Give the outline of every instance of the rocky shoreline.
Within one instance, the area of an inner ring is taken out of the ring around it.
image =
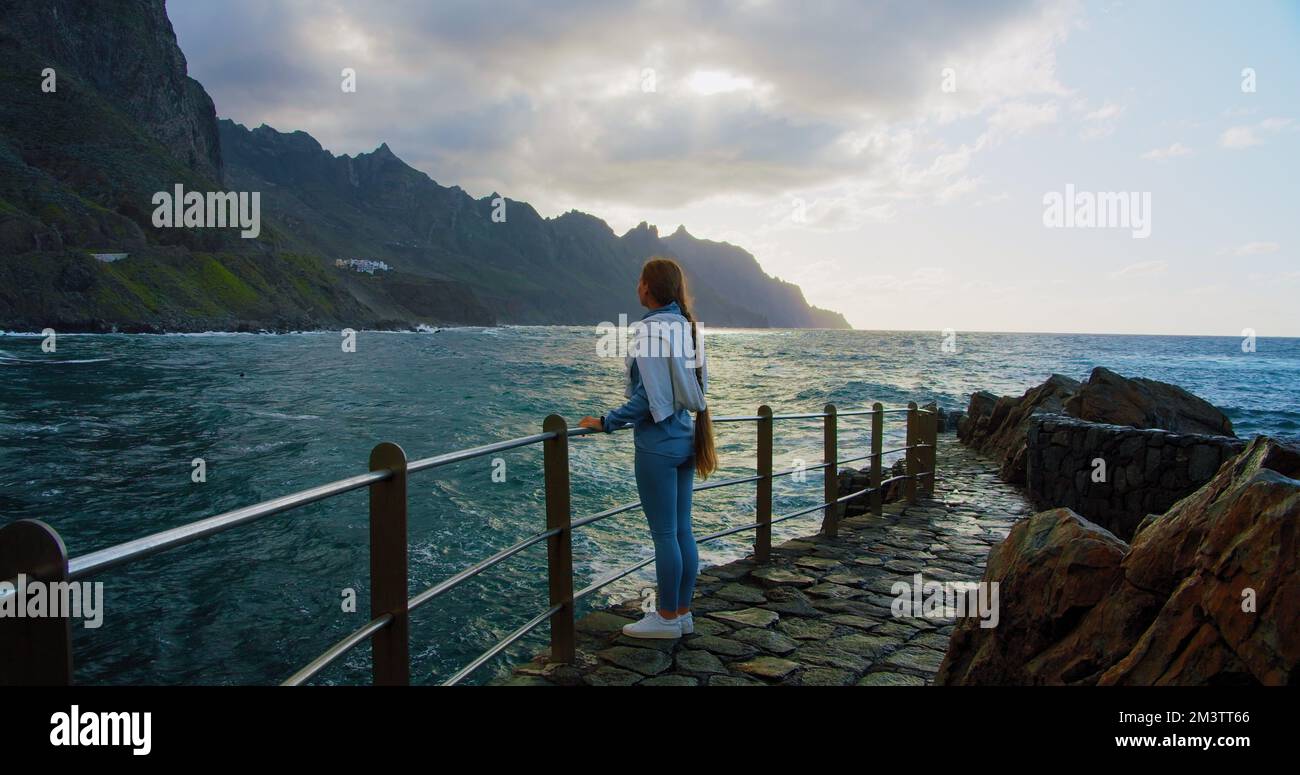
[[[1099,366],[1083,384],[1057,374],[1018,398],[975,393],[959,430],[960,441],[1000,460],[999,478],[1024,487],[1038,513],[1019,523],[990,556],[982,581],[1002,589],[1002,623],[996,629],[979,629],[966,620],[957,624],[936,684],[1293,685],[1300,672],[1300,450],[1262,435],[1249,442],[1236,438],[1228,417],[1207,402],[1172,384],[1123,377]]]
[[[1122,538],[1130,538],[1136,525],[1150,513],[1160,513],[1208,481],[1223,461],[1241,451],[1246,443],[1236,438],[1227,415],[1212,405],[1177,386],[1153,380],[1128,378],[1098,366],[1084,383],[1056,374],[1019,397],[974,393],[957,433],[963,443],[1000,461],[1000,476],[1007,482],[1024,487],[1037,509],[1067,506]]]
[[[199,324],[174,326],[146,323],[118,325],[103,320],[87,324],[51,325],[59,334],[118,334],[167,335],[224,334],[283,335],[313,333],[338,333],[343,327],[312,325],[279,324],[268,326],[258,322],[242,321],[229,326],[207,326]],[[359,332],[374,331],[384,332],[433,333],[448,328],[497,327],[501,324],[484,324],[480,326],[462,323],[429,325],[411,323],[404,321],[381,321],[377,323],[368,323],[354,329]],[[36,330],[0,327],[0,336],[41,336],[41,329]]]
[[[992,551],[983,581],[1000,583],[1003,603],[999,628],[982,630],[965,621],[958,622],[936,684],[1295,685],[1300,659],[1300,499],[1300,452],[1259,436],[1242,453],[1223,465],[1209,483],[1162,515],[1152,515],[1139,526],[1131,545],[1064,508],[1042,512],[1017,524],[1006,541]]]
[[[771,563],[757,566],[750,557],[703,572],[695,597],[696,633],[676,641],[650,641],[625,638],[619,628],[642,614],[636,600],[610,606],[580,619],[577,664],[552,663],[545,651],[495,682],[513,685],[1295,685],[1300,669],[1300,450],[1266,437],[1238,440],[1223,413],[1175,385],[1125,378],[1099,367],[1084,384],[1056,374],[1018,398],[975,393],[965,415],[953,415],[961,444],[940,435],[935,495],[911,505],[895,500],[876,518],[862,499],[846,504],[838,537],[812,535],[774,547]],[[981,590],[998,589],[994,620],[898,607],[906,588],[931,582],[961,585],[979,580]],[[839,471],[842,489],[862,484],[863,471]]]

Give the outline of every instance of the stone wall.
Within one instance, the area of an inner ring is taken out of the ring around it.
[[[1167,431],[1094,423],[1058,414],[1039,414],[1032,417],[1027,428],[1026,485],[1033,505],[1040,509],[1066,507],[1128,541],[1138,525],[1150,513],[1160,514],[1212,478],[1225,460],[1238,454],[1246,445],[1242,440],[1230,437],[1171,433]],[[1094,481],[1097,459],[1104,461],[1105,481]]]
[[[982,390],[971,395],[965,419],[959,422],[958,435],[961,442],[1001,462],[1000,477],[1006,482],[1027,486],[1026,436],[1037,415],[1058,414],[1090,422],[1149,429],[1162,429],[1164,433],[1195,434],[1235,438],[1229,418],[1213,405],[1175,385],[1142,378],[1128,378],[1102,367],[1095,367],[1086,382],[1081,383],[1067,376],[1053,374],[1043,383],[1026,391],[1022,396],[997,396]]]

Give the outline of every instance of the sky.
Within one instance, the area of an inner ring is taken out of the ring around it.
[[[768,273],[800,285],[810,303],[841,312],[858,329],[1225,335],[1300,337],[1300,2],[1032,2],[1028,0],[845,2],[597,0],[558,3],[295,0],[168,0],[168,10],[191,72],[214,98],[218,115],[251,126],[307,131],[336,155],[369,152],[382,144],[441,184],[527,201],[548,218],[575,209],[599,216],[620,234],[642,221],[745,247]],[[343,68],[355,70],[355,92],[342,89]]]

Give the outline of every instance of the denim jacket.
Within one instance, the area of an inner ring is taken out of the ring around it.
[[[694,423],[690,413],[707,408],[703,393],[707,385],[707,364],[702,343],[694,343],[689,322],[681,315],[679,306],[674,302],[644,315],[632,343],[632,350],[625,362],[626,371],[625,404],[601,417],[605,432],[629,425],[633,426],[636,448],[640,451],[676,456],[690,455],[693,449]],[[696,376],[696,365],[700,365],[700,377]]]

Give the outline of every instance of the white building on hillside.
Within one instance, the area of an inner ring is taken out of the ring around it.
[[[335,266],[338,268],[350,268],[355,271],[362,272],[373,275],[376,271],[389,271],[390,267],[384,262],[365,259],[336,259]]]

